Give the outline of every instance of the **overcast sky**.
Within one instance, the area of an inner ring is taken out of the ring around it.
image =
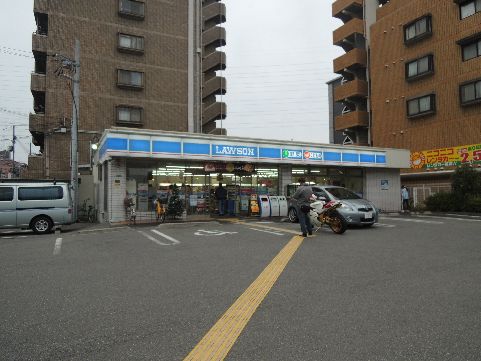
[[[223,98],[228,107],[228,118],[222,122],[229,135],[319,142],[328,143],[328,106],[326,82],[335,76],[332,72],[332,59],[342,54],[342,49],[332,46],[332,31],[340,25],[339,21],[331,17],[331,0],[224,0],[227,7],[227,46],[223,49],[227,54],[227,69],[223,74],[227,79],[227,94]],[[28,126],[28,113],[32,111],[32,96],[30,92],[30,76],[34,63],[31,52],[31,35],[35,28],[33,12],[33,0],[18,0],[3,8],[0,14],[0,107],[0,150],[6,149],[10,144],[12,125],[18,124],[17,158],[26,162],[30,141]]]

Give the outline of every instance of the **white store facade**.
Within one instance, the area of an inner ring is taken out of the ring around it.
[[[303,177],[312,184],[345,186],[361,196],[368,199],[383,211],[397,211],[401,210],[400,193],[400,169],[409,167],[410,155],[409,150],[333,145],[211,135],[189,133],[112,128],[105,131],[100,141],[98,151],[94,159],[94,198],[101,222],[118,223],[126,220],[124,200],[128,196],[134,199],[138,212],[146,214],[153,211],[153,198],[165,199],[174,184],[179,186],[181,199],[185,201],[186,217],[215,214],[214,190],[220,182],[227,188],[229,212],[233,215],[249,216],[249,199],[256,195],[291,196],[296,189],[298,178]]]

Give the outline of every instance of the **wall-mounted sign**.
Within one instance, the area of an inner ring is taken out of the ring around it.
[[[249,173],[253,173],[256,169],[254,164],[248,163],[206,163],[204,166],[204,172],[215,172],[224,173],[226,172],[231,173],[243,173],[241,172]]]
[[[287,149],[283,149],[282,152],[282,158],[285,159],[303,159],[303,151],[301,150],[295,150]]]
[[[257,157],[257,153],[258,147],[240,146],[224,145],[220,145],[212,144],[212,155],[215,156],[243,157],[250,157],[254,158]]]
[[[343,164],[341,163],[358,164],[364,166],[386,166],[388,162],[385,151],[372,149],[351,149],[340,146],[323,147],[320,143],[319,148],[314,145],[305,148],[302,144],[284,145],[280,143],[263,141],[258,144],[246,143],[234,143],[235,140],[226,140],[219,144],[219,140],[200,139],[196,136],[191,138],[187,136],[177,137],[171,135],[165,136],[157,135],[149,137],[143,134],[117,134],[113,129],[103,140],[100,146],[100,159],[101,163],[106,157],[120,157],[179,158],[209,161],[223,159],[234,163],[236,159],[248,162],[293,163],[303,162],[308,163]]]
[[[455,147],[445,148],[415,152],[411,152],[411,168],[415,169],[419,169],[423,168],[432,169],[444,167],[458,166],[464,163],[471,164],[481,163],[481,144],[477,144],[475,145],[470,145]]]
[[[381,190],[389,190],[389,180],[381,180]]]

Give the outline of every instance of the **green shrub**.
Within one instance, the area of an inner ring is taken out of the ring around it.
[[[458,202],[455,195],[453,193],[442,192],[429,196],[425,201],[426,208],[430,211],[437,212],[442,212],[453,211],[457,210],[458,206]]]
[[[468,212],[474,212],[481,213],[481,196],[469,196],[466,201],[465,210]]]

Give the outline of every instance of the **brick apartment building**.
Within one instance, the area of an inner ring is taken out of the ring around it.
[[[73,59],[75,39],[80,41],[79,164],[81,172],[88,172],[91,161],[90,145],[98,141],[104,130],[115,126],[204,133],[220,133],[224,131],[216,127],[216,121],[226,117],[226,105],[216,101],[216,95],[225,93],[225,78],[216,75],[216,71],[225,69],[225,53],[216,49],[225,45],[225,29],[220,26],[225,20],[225,5],[217,0],[183,0],[169,1],[121,0],[88,0],[76,1],[54,0],[34,0],[34,14],[38,30],[32,35],[32,49],[35,59],[35,69],[31,76],[31,89],[34,101],[34,112],[30,116],[30,128],[34,144],[40,147],[41,156],[29,156],[27,178],[70,179],[70,132],[72,112],[71,84],[66,78],[57,76],[60,64],[55,54],[61,54]]]
[[[336,119],[335,128],[356,134],[358,139],[367,141],[372,146],[411,149],[413,161],[412,170],[406,170],[402,180],[413,188],[432,187],[432,192],[449,186],[449,176],[454,166],[465,160],[477,165],[481,163],[481,96],[481,0],[335,0],[332,6],[333,16],[342,20],[344,24],[334,32],[334,44],[342,46],[347,53],[334,60],[334,71],[343,76],[342,85],[335,89],[335,100],[343,102],[346,107],[344,113]]]

